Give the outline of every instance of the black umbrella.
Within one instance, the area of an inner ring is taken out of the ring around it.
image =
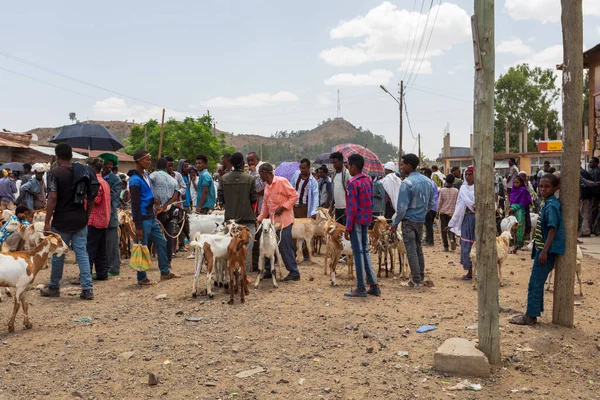
[[[91,150],[116,151],[124,147],[119,138],[103,126],[98,124],[90,124],[80,123],[66,126],[48,141],[51,143],[68,143],[71,147]]]
[[[324,153],[317,156],[317,157],[314,162],[314,164],[318,165],[325,164],[329,164],[331,163],[330,158],[330,154],[332,153]]]
[[[1,164],[0,169],[9,169],[12,171],[22,172],[24,171],[23,167],[23,163],[17,162],[11,162],[9,163]]]

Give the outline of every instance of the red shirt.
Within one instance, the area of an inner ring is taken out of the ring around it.
[[[100,184],[98,193],[94,200],[94,208],[93,208],[88,222],[88,226],[92,226],[98,229],[104,229],[108,228],[111,212],[111,206],[110,187],[106,181],[102,178],[101,174],[97,174],[97,178]]]

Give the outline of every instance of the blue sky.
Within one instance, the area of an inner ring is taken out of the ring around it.
[[[408,82],[406,101],[413,134],[421,133],[423,153],[432,158],[440,153],[444,129],[449,123],[453,145],[468,146],[472,120],[473,62],[469,17],[473,12],[473,1],[441,1],[435,0],[427,21],[430,2],[419,0],[376,1],[372,0],[244,1],[177,1],[169,3],[150,0],[88,2],[54,1],[9,2],[3,5],[3,25],[0,37],[0,128],[19,131],[68,123],[68,112],[76,112],[79,119],[145,120],[160,117],[162,107],[167,107],[167,117],[179,118],[205,113],[208,108],[222,130],[268,135],[278,130],[312,129],[321,121],[336,116],[337,89],[341,94],[342,116],[353,124],[383,135],[394,144],[398,143],[398,105],[377,87],[381,84],[396,92],[400,78]],[[496,5],[496,75],[504,73],[509,66],[524,62],[551,68],[562,61],[560,0],[497,0]],[[584,48],[600,43],[600,0],[584,0]],[[404,147],[407,152],[417,149],[405,118]],[[21,60],[37,64],[47,70],[31,66]],[[426,45],[432,26],[431,42]]]

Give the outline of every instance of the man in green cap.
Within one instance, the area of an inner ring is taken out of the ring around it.
[[[113,168],[118,165],[119,161],[116,155],[109,153],[104,153],[99,156],[104,162],[102,173],[103,178],[108,184],[110,188],[110,194],[111,202],[110,206],[111,214],[106,235],[106,241],[108,272],[108,276],[116,276],[120,275],[120,257],[119,248],[118,225],[118,213],[117,208],[119,204],[119,197],[122,185],[119,177],[112,172]]]

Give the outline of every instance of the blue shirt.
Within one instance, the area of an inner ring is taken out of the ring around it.
[[[14,230],[9,230],[7,229],[10,224],[14,222],[18,222],[25,226],[31,225],[29,224],[31,223],[27,220],[19,220],[19,219],[16,215],[12,215],[9,219],[0,229],[0,244],[1,244],[9,237],[14,233]]]
[[[562,211],[560,201],[553,195],[545,200],[545,204],[541,212],[541,223],[543,242],[547,240],[550,228],[555,228],[556,230],[554,238],[549,248],[548,252],[554,254],[563,255],[565,251],[566,241],[566,235],[565,231]]]
[[[189,181],[189,177],[186,175],[187,176],[183,176],[183,179],[186,184],[186,194],[183,206],[186,207],[190,206],[191,196],[190,187],[191,185]]]
[[[200,205],[199,204],[200,208],[205,208],[214,209],[216,201],[216,197],[215,188],[212,177],[208,171],[205,168],[199,175],[198,189],[197,194],[197,199],[196,204],[200,201],[204,187],[208,187],[208,192],[207,197],[204,204]]]
[[[433,208],[434,204],[434,198],[433,194],[432,181],[428,178],[416,172],[412,172],[401,184],[398,197],[396,217],[392,225],[397,225],[403,220],[419,223],[424,223],[427,212]]]
[[[439,194],[439,190],[437,184],[434,182],[436,181],[431,180],[433,192],[434,202],[433,208],[432,206],[431,211],[433,211],[437,212],[437,206]]]

